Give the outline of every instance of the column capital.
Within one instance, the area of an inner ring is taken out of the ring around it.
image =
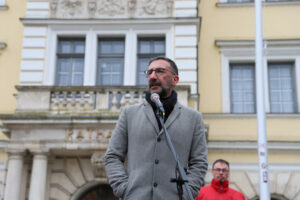
[[[26,151],[21,149],[6,149],[6,151],[4,151],[8,154],[8,158],[9,160],[12,159],[23,159],[26,153]]]
[[[48,156],[50,154],[50,150],[47,148],[48,149],[44,148],[42,149],[29,149],[29,152],[34,155],[44,155]]]

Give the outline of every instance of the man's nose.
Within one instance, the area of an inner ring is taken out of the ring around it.
[[[152,73],[148,75],[148,80],[150,80],[154,78],[157,79],[157,76],[155,71],[152,71]]]

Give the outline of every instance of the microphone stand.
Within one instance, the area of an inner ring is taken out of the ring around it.
[[[164,121],[164,117],[165,113],[163,113],[158,109],[156,109],[156,115],[159,119],[161,125],[163,129],[166,140],[167,143],[169,147],[176,162],[176,178],[173,178],[169,181],[174,182],[176,182],[177,186],[178,196],[179,196],[179,200],[182,200],[183,192],[182,184],[183,186],[183,183],[188,193],[189,199],[190,200],[194,200],[190,188],[189,188],[187,176],[184,169],[181,165],[177,154],[174,148],[168,133],[165,126]],[[179,177],[178,175],[179,173]]]

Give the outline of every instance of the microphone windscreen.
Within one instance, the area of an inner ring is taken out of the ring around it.
[[[151,101],[154,102],[158,99],[160,98],[158,94],[156,93],[152,93],[151,96]]]

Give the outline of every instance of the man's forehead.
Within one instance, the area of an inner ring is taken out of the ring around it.
[[[168,62],[164,60],[156,60],[152,62],[149,66],[149,68],[152,67],[171,67],[169,63],[170,62]]]
[[[214,167],[217,168],[215,167],[221,168],[219,167],[224,168],[228,168],[227,164],[219,162],[217,162],[218,163],[215,163]]]

